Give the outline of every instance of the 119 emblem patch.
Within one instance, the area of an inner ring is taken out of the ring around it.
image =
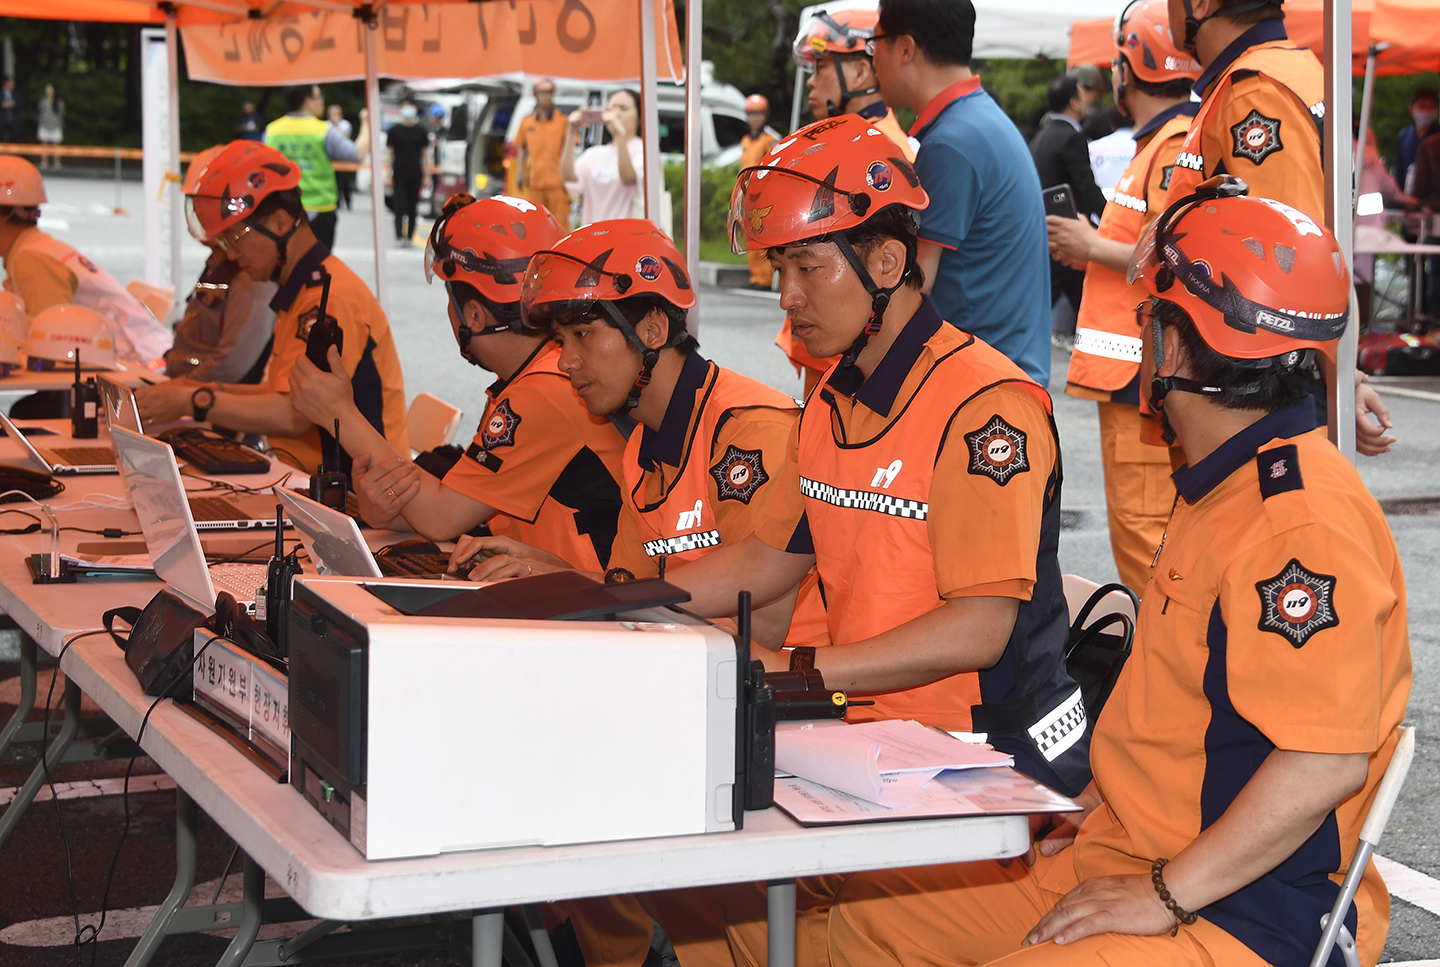
[[[996,413],[985,426],[964,436],[970,452],[969,473],[988,476],[1001,486],[1005,486],[1014,475],[1030,470],[1027,453],[1027,438],[1024,432],[1010,425]]]
[[[1260,630],[1275,633],[1286,639],[1297,649],[1303,647],[1311,636],[1321,630],[1337,626],[1339,622],[1334,606],[1333,598],[1336,581],[1335,576],[1313,573],[1292,558],[1282,571],[1273,578],[1256,584],[1261,604]]]
[[[510,407],[508,400],[501,400],[485,418],[481,428],[482,441],[486,450],[492,450],[498,447],[514,445],[516,431],[521,419]]]
[[[1240,122],[1231,128],[1233,139],[1233,154],[1237,157],[1245,158],[1258,166],[1271,154],[1280,151],[1283,147],[1280,136],[1280,120],[1267,117],[1252,109],[1250,113]]]
[[[717,463],[709,469],[717,484],[717,495],[720,500],[736,500],[748,505],[755,493],[770,478],[763,467],[762,450],[746,450],[731,444]]]

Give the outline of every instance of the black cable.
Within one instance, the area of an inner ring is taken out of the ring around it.
[[[272,454],[277,453],[282,454],[289,458],[293,463],[294,467],[301,472],[308,473],[310,472],[303,461],[302,461],[294,454],[284,448],[268,445],[268,452]]]
[[[115,538],[140,535],[141,531],[126,531],[119,528],[110,528],[94,529],[68,525],[58,528],[62,532],[66,531],[91,534],[109,538]],[[43,522],[32,513],[16,508],[0,508],[0,514],[19,514],[30,519],[33,523],[23,528],[11,529],[0,529],[0,534],[18,534],[35,533],[43,526]]]
[[[61,673],[60,664],[64,655],[71,645],[80,639],[106,633],[101,629],[78,634],[67,640],[57,656],[55,669],[47,692],[42,730],[41,765],[54,803],[66,861],[67,877],[75,931],[77,964],[81,963],[77,940],[81,931],[78,915],[78,902],[70,847],[57,792],[47,759],[48,755],[50,715],[56,680]]]
[[[149,706],[134,740],[136,751],[129,760],[122,789],[122,803],[124,818],[121,835],[110,865],[103,894],[99,921],[94,926],[89,936],[82,939],[83,930],[77,932],[76,945],[88,942],[91,946],[91,967],[95,965],[98,954],[98,938],[106,922],[108,911],[108,900],[119,858],[131,824],[130,809],[128,799],[128,788],[135,762],[142,752],[141,743],[151,715],[158,706],[181,681],[193,681],[193,665],[215,641],[221,639],[221,635],[214,633],[193,656],[189,667],[191,675],[178,675]]]
[[[273,548],[273,538],[234,554],[218,557],[213,560],[207,559],[208,563],[215,564],[231,563],[242,560],[262,548]],[[290,553],[297,553],[302,542],[297,538],[288,538],[295,546]]]

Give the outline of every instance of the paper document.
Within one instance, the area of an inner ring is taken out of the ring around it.
[[[1002,815],[1077,811],[1080,807],[1069,799],[1010,768],[996,768],[945,772],[921,788],[915,802],[905,807],[886,807],[800,778],[776,779],[773,802],[802,825],[812,826],[979,815]]]
[[[149,554],[88,555],[79,556],[61,552],[61,559],[69,564],[97,569],[103,569],[116,572],[133,571],[138,573],[153,572],[153,563]]]
[[[923,786],[942,771],[1013,765],[1013,757],[984,746],[968,744],[912,721],[890,720],[827,728],[778,731],[776,735],[776,767],[780,770],[885,807],[908,807],[916,802]]]

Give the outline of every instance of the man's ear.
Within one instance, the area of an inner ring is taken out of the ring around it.
[[[493,319],[481,303],[477,300],[472,299],[463,303],[463,309],[466,325],[473,332],[477,332],[493,323]]]
[[[1184,376],[1188,367],[1182,342],[1177,329],[1174,325],[1168,325],[1162,329],[1163,363],[1156,366],[1156,376]]]
[[[877,286],[888,289],[898,285],[904,274],[907,256],[905,242],[891,238],[876,246],[869,254],[866,260],[868,270]]]
[[[636,332],[641,342],[650,349],[657,350],[663,348],[668,341],[669,333],[669,320],[662,310],[656,308],[649,311],[636,327]]]
[[[909,64],[918,57],[918,46],[915,42],[913,37],[907,34],[896,35],[892,42],[893,46],[894,60],[899,64]]]

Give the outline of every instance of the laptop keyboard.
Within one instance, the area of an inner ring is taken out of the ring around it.
[[[212,583],[217,593],[228,592],[241,604],[251,611],[259,589],[264,585],[268,576],[268,565],[231,562],[210,565],[209,569]]]
[[[383,575],[387,577],[424,576],[432,576],[446,573],[449,563],[449,555],[430,553],[403,553],[375,555],[375,559]]]
[[[219,497],[189,496],[188,499],[193,519],[208,521],[247,520],[249,516],[227,500]]]
[[[104,465],[115,465],[115,454],[111,447],[92,446],[56,448],[48,451],[51,462],[75,466]]]
[[[208,475],[227,474],[252,474],[265,473],[270,470],[270,462],[264,457],[232,441],[189,433],[171,434],[168,440],[177,457],[198,470]]]

